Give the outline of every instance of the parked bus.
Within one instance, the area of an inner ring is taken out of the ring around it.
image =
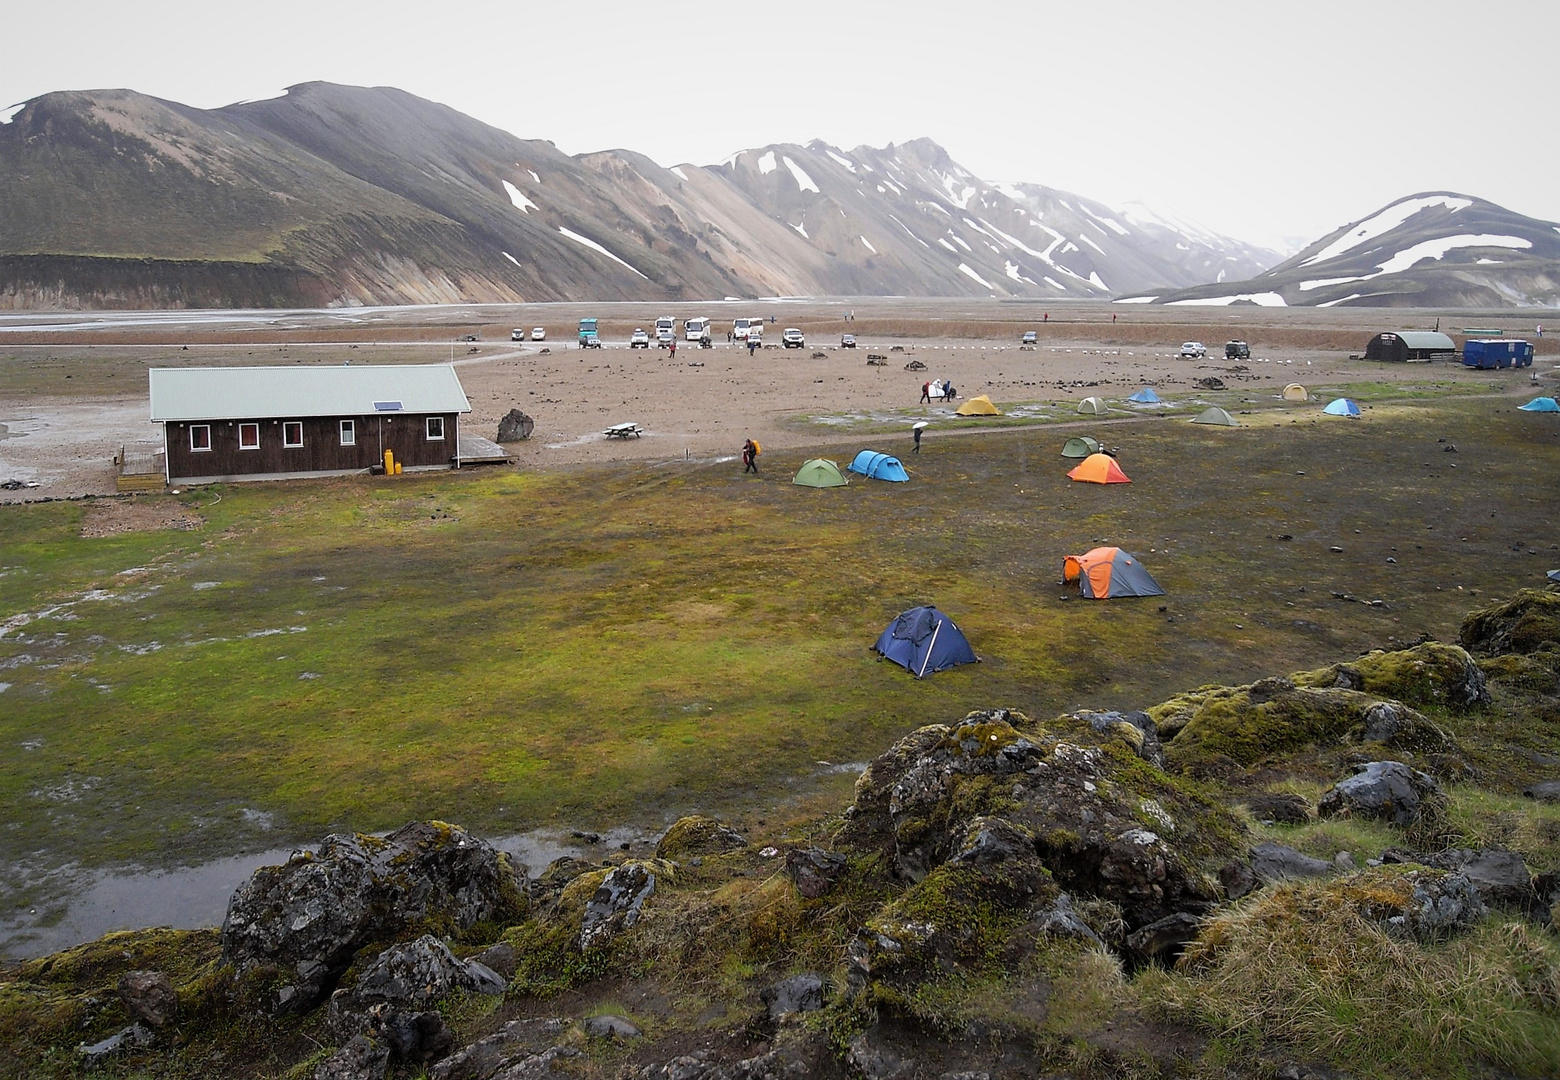
[[[705,317],[697,317],[686,320],[684,325],[685,333],[685,340],[692,342],[698,342],[702,344],[710,342],[712,333],[710,319]]]
[[[579,347],[584,348],[600,348],[601,344],[598,333],[598,320],[594,318],[582,318],[579,322]]]

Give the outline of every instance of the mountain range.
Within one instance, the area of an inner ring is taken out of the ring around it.
[[[202,110],[126,90],[47,93],[0,119],[0,307],[253,307],[826,295],[989,296],[1038,299],[1125,297],[1163,303],[1239,302],[1442,303],[1444,294],[1486,304],[1553,295],[1559,232],[1486,203],[1451,194],[1414,212],[1352,247],[1330,237],[1292,259],[1138,206],[1118,207],[1033,183],[990,183],[969,173],[932,140],[846,150],[818,142],[747,149],[718,164],[666,166],[624,149],[568,156],[547,141],[522,139],[402,90],[315,83],[296,85],[279,97]],[[1468,270],[1416,288],[1419,265],[1367,265],[1384,243],[1399,262],[1435,238],[1422,233],[1441,220],[1501,238],[1498,260],[1486,248],[1448,247],[1436,269]]]
[[[1523,216],[1489,202],[1452,192],[1426,192],[1400,199],[1366,217],[1343,227],[1268,270],[1245,281],[1222,281],[1167,293],[1143,293],[1122,300],[1191,305],[1245,303],[1269,305],[1477,308],[1560,305],[1560,225]]]

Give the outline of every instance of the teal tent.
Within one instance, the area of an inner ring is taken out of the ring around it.
[[[1323,410],[1324,414],[1359,418],[1361,414],[1359,407],[1353,400],[1345,398],[1341,398],[1331,401]]]
[[[894,482],[908,482],[909,476],[898,459],[886,454],[869,450],[864,450],[859,453],[848,467],[849,471],[871,478]]]
[[[1560,404],[1552,397],[1541,396],[1536,398],[1524,405],[1519,407],[1522,411],[1537,412],[1560,412]]]

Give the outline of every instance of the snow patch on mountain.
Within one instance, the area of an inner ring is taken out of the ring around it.
[[[1406,199],[1391,205],[1353,227],[1346,233],[1300,264],[1306,266],[1329,260],[1349,251],[1374,238],[1401,226],[1410,218],[1424,210],[1437,206],[1443,206],[1455,213],[1472,205],[1471,200],[1447,195],[1434,195],[1417,198]]]
[[[994,291],[996,287],[983,278],[973,269],[965,263],[961,262],[958,267],[959,271],[988,289]]]
[[[506,251],[500,251],[504,258],[505,258],[518,267],[521,265],[517,259],[510,253]]]
[[[759,158],[758,167],[761,174],[766,175],[777,168],[776,157],[771,149]]]
[[[689,178],[680,166],[673,166],[668,170],[681,179],[687,181]]]
[[[1225,296],[1178,300],[1169,302],[1168,306],[1227,306],[1236,302],[1247,301],[1263,307],[1286,307],[1287,303],[1281,295],[1275,292],[1262,292],[1258,293],[1244,293]]]
[[[856,165],[849,159],[831,150],[826,149],[826,153],[829,157],[852,173],[856,173]]]
[[[797,183],[800,191],[805,192],[810,191],[821,194],[820,190],[807,173],[788,156],[782,156],[783,162]]]
[[[924,247],[928,248],[931,246],[911,231],[897,216],[890,214],[889,217],[905,231],[911,238]]]
[[[559,226],[559,232],[566,237],[609,258],[625,267],[637,275],[648,280],[648,276],[644,274],[597,242],[565,227]]]
[[[800,234],[804,238],[809,238],[808,234],[805,228],[805,218],[802,223],[789,225],[790,227]]]
[[[534,170],[526,169],[532,177],[534,183],[540,184],[540,177]]]
[[[877,250],[867,239],[864,235],[859,237],[862,244],[870,250],[873,254],[877,254]]]
[[[22,102],[0,109],[0,125],[9,124],[20,111],[26,106],[27,102]]]
[[[514,206],[522,212],[528,214],[530,209],[539,209],[536,204],[531,201],[511,183],[507,180],[502,180],[502,184]]]
[[[1103,281],[1095,271],[1091,271],[1088,280],[1098,288],[1109,293],[1109,287]]]

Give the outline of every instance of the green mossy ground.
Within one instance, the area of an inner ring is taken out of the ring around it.
[[[1553,502],[1530,498],[1560,466],[1560,440],[1526,416],[1493,426],[1483,402],[1438,400],[1354,423],[1218,431],[1146,424],[1122,437],[1129,489],[1068,484],[1058,439],[1034,431],[941,439],[915,462],[913,483],[806,492],[784,483],[786,460],[755,483],[729,467],[645,466],[538,475],[489,473],[199,489],[176,498],[206,521],[200,530],[82,538],[87,503],[0,507],[0,619],[36,614],[0,638],[7,688],[0,713],[0,862],[43,851],[58,862],[171,861],[432,817],[460,821],[480,836],[554,823],[658,825],[694,808],[731,815],[753,847],[679,869],[617,946],[585,956],[547,905],[502,933],[523,955],[514,993],[496,1013],[462,1016],[462,1035],[480,1034],[516,1010],[583,1012],[614,1001],[666,1034],[747,1021],[762,986],[799,969],[843,979],[845,945],[886,907],[962,912],[975,928],[962,968],[900,989],[901,999],[834,1009],[815,1022],[835,1040],[906,1016],[941,1032],[1004,1010],[1041,1065],[1082,1075],[1147,1075],[1100,1030],[1103,1019],[1159,1011],[1248,1070],[1278,1040],[1366,1075],[1389,1075],[1364,1052],[1398,1037],[1395,1065],[1432,1039],[1429,1061],[1532,1071],[1547,1060],[1508,1043],[1442,1042],[1406,1021],[1364,1028],[1360,1001],[1341,997],[1309,1035],[1264,1012],[1234,1030],[1189,973],[1126,975],[1110,956],[1069,945],[1013,956],[987,947],[1007,932],[940,880],[910,896],[875,855],[859,855],[829,897],[805,902],[759,844],[828,838],[843,782],[816,762],[866,761],[913,728],[998,704],[1049,717],[1080,708],[1145,708],[1184,686],[1246,684],[1279,671],[1314,671],[1430,636],[1453,642],[1466,611],[1538,577],[1543,537],[1560,536]],[[1535,869],[1560,864],[1560,814],[1518,796],[1560,749],[1554,724],[1555,650],[1479,658],[1494,701],[1466,711],[1424,704],[1479,770],[1451,788],[1440,839],[1517,846]],[[281,1075],[316,1054],[320,1028],[235,1028],[216,1004],[209,933],[119,938],[124,963],[168,969],[192,1002],[186,1050],[126,1066],[161,1076]],[[0,1034],[36,1075],[73,1075],[75,1043],[115,1031],[114,968],[99,943],[65,966],[67,984],[26,968],[0,982]],[[1338,769],[1310,728],[1299,738],[1195,779],[1157,774],[1119,738],[1099,736],[1102,751],[1157,785],[1155,798],[1233,801],[1250,789],[1296,790],[1314,801]],[[872,658],[865,648],[898,610],[932,600],[955,617],[985,661],[919,682]],[[1132,549],[1170,592],[1161,600],[1090,604],[1056,586],[1062,556],[1105,540]],[[1403,840],[1380,824],[1249,828],[1325,858],[1346,846],[1362,858]],[[1491,924],[1465,945],[1501,971],[1548,971],[1553,945]],[[1555,1003],[1525,989],[1505,1014],[1513,1030],[1549,1031]],[[599,867],[555,893],[559,911],[583,904]],[[1001,791],[963,792],[971,812],[1000,809]],[[1455,471],[1438,454],[1442,436],[1461,446]],[[1476,990],[1451,1003],[1482,1018]],[[273,814],[273,829],[257,829],[244,809]],[[1208,836],[1210,855],[1233,838]],[[1188,980],[1171,995],[1159,978]]]

